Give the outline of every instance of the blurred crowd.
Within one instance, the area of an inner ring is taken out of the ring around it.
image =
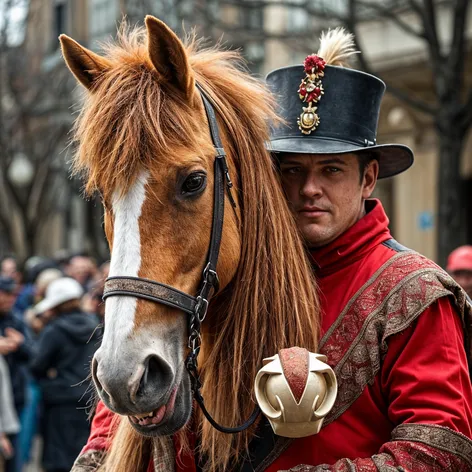
[[[104,306],[102,299],[104,282],[108,275],[109,263],[99,264],[86,254],[74,254],[54,259],[34,257],[27,260],[22,268],[14,256],[4,256],[0,262],[0,471],[13,472],[22,472],[32,458],[34,444],[38,444],[37,437],[42,438],[42,467],[47,472],[68,472],[88,437],[90,425],[88,417],[94,401],[90,375],[90,362],[100,342],[103,330]]]
[[[69,470],[89,435],[88,417],[94,400],[90,377],[90,361],[100,342],[104,324],[103,287],[109,271],[109,263],[98,264],[94,259],[83,254],[76,254],[69,257],[62,257],[55,260],[36,257],[28,259],[21,271],[16,258],[8,256],[1,259],[0,276],[0,455],[3,459],[2,469],[8,472],[21,472],[31,459],[34,438],[40,436],[42,440],[42,467],[47,472],[64,472]],[[446,269],[468,294],[472,297],[472,246],[463,246],[450,253]]]

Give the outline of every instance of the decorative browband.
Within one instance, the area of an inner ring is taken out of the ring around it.
[[[316,112],[317,107],[312,105],[318,103],[324,93],[321,79],[324,75],[324,71],[326,63],[324,59],[315,54],[306,57],[304,64],[305,76],[302,80],[298,92],[300,99],[309,106],[303,107],[303,111],[297,121],[300,131],[304,134],[309,134],[319,126],[320,118]]]

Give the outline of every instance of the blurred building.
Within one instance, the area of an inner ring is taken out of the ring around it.
[[[222,1],[216,0],[36,0],[32,3],[39,13],[28,24],[27,47],[41,47],[36,59],[43,68],[63,67],[57,36],[64,32],[88,47],[96,48],[98,43],[114,34],[123,14],[127,15],[130,23],[141,22],[147,12],[158,16],[179,32],[197,25],[201,34],[216,41],[222,33],[225,45],[242,49],[253,72],[262,75],[275,68],[302,62],[304,57],[317,50],[319,31],[337,23],[325,17],[309,16],[304,8],[309,4],[315,10],[329,4],[330,9],[345,13],[348,1],[344,0],[314,0],[310,3],[300,0],[292,0],[291,7],[283,6],[279,2],[262,9],[260,3],[249,0]],[[415,151],[416,161],[414,167],[404,174],[379,183],[377,194],[383,201],[389,215],[394,236],[404,244],[436,259],[436,237],[438,230],[436,222],[437,204],[438,143],[431,118],[418,112],[387,93],[384,101],[379,126],[379,142],[397,142],[409,145]],[[395,86],[427,100],[432,97],[432,78],[428,66],[424,44],[403,32],[390,22],[366,18],[359,28],[359,35],[366,54],[374,69]],[[46,233],[42,244],[43,252],[51,253],[60,248],[106,252],[101,231],[101,209],[99,204],[85,202],[80,195],[80,182],[68,186],[63,198],[64,211],[56,216],[53,224],[54,232]],[[472,182],[472,143],[469,139],[462,160],[462,177]],[[451,17],[442,13],[438,18],[438,28],[442,40],[448,39]],[[415,27],[415,18],[406,10],[402,19]],[[70,94],[70,104],[80,102],[80,89]],[[466,63],[467,77],[472,81],[472,60]],[[56,117],[72,123],[71,114]],[[472,34],[472,18],[469,18],[468,31]],[[468,210],[472,223],[472,202]],[[472,227],[468,227],[468,236],[472,239]]]

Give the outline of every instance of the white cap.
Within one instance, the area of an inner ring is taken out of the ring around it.
[[[49,284],[46,290],[45,298],[34,307],[35,312],[39,314],[43,313],[64,303],[72,300],[79,299],[84,295],[84,291],[81,285],[74,279],[65,277],[53,281]]]

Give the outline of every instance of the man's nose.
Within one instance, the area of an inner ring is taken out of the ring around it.
[[[308,198],[320,196],[322,194],[322,190],[321,187],[317,181],[313,176],[308,176],[305,181],[300,190],[300,195]]]

